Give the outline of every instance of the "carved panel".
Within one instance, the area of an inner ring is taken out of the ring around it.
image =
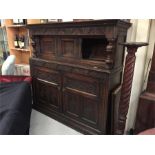
[[[63,93],[64,110],[65,113],[70,116],[77,118],[80,116],[80,109],[81,99],[79,95],[73,92],[66,90],[64,90]]]
[[[115,30],[113,26],[109,27],[86,27],[70,28],[50,28],[46,27],[48,28],[42,30],[42,28],[34,29],[32,33],[32,35],[89,35],[87,34],[92,35],[103,35],[101,36],[106,35],[108,37],[114,38],[116,37],[114,32]]]
[[[46,106],[51,109],[53,110],[60,111],[61,107],[60,102],[60,92],[58,87],[52,83],[43,81],[39,79],[38,78],[35,82],[35,95],[36,101],[37,103],[35,104],[41,104],[42,106]]]
[[[81,112],[82,116],[82,119],[87,122],[92,124],[97,125],[98,117],[98,104],[100,103],[95,100],[90,99],[85,97],[84,99],[83,97],[82,110],[82,114]]]
[[[65,114],[71,117],[73,117],[79,121],[87,124],[95,128],[97,128],[98,122],[98,112],[99,103],[96,97],[89,96],[88,94],[86,95],[83,94],[78,91],[72,89],[67,88],[63,90],[63,94],[64,112]]]
[[[54,54],[55,52],[55,39],[49,36],[47,37],[42,37],[41,40],[41,51],[44,53],[50,53]]]
[[[65,57],[74,57],[75,46],[75,42],[74,39],[61,39],[61,47],[62,55]]]
[[[77,58],[75,59],[81,58],[81,39],[77,37],[59,37],[58,42],[58,55],[62,57],[62,56],[68,58]]]
[[[41,37],[40,40],[40,52],[38,56],[41,58],[49,59],[54,56],[55,56],[56,52],[56,38],[54,38],[50,36],[43,36],[45,37]]]

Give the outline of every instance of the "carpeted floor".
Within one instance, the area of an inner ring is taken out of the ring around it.
[[[30,135],[82,135],[82,134],[61,123],[60,123],[57,121],[35,110],[32,110],[30,126]]]

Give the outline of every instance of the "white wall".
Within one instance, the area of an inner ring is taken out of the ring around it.
[[[129,110],[127,118],[126,127],[126,131],[130,130],[129,129],[134,127],[137,109],[138,101],[139,101],[139,97],[142,91],[144,84],[144,82],[146,71],[148,60],[152,55],[148,53],[150,53],[153,49],[152,48],[152,42],[148,47],[143,47],[139,48],[136,54],[136,61],[134,74],[133,81],[132,90],[131,94]],[[129,31],[128,32],[128,36],[127,41],[145,42],[149,42],[150,44],[150,39],[153,43],[152,38],[150,38],[150,36],[154,36],[155,38],[155,33],[150,35],[150,25],[155,31],[155,27],[153,27],[152,22],[152,20],[146,19],[141,19],[139,20],[135,19],[131,20],[131,21],[133,24]],[[155,22],[154,20],[153,22]]]

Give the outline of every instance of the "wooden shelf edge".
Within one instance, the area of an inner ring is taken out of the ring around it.
[[[26,25],[10,25],[6,27],[9,28],[17,28],[22,27],[26,28]]]
[[[0,27],[1,28],[3,28],[7,26],[3,25],[1,26]]]
[[[9,49],[14,50],[26,52],[30,52],[30,50],[29,49],[25,49],[15,48],[11,48]]]
[[[15,65],[26,65],[30,66],[30,64],[26,63],[15,63]]]

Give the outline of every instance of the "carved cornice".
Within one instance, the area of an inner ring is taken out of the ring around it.
[[[128,22],[123,20],[115,19],[103,19],[101,20],[94,20],[88,21],[72,22],[63,22],[43,24],[35,24],[27,25],[28,28],[43,27],[58,28],[65,27],[63,28],[67,27],[65,28],[70,27],[82,27],[89,26],[87,27],[103,26],[117,26],[115,25],[120,26],[126,28],[126,29],[130,27],[131,25],[132,24]]]
[[[30,25],[26,27],[30,30],[31,35],[77,35],[75,36],[82,35],[87,35],[92,36],[94,35],[105,36],[109,38],[116,38],[118,33],[116,27],[118,27],[119,24],[122,30],[123,29],[127,29],[131,24],[127,22],[119,20],[92,20],[94,21],[76,22],[57,23],[50,24],[46,24]]]
[[[114,28],[112,27],[104,27],[106,28],[100,27],[95,27],[89,28],[91,27],[75,28],[49,28],[43,27],[45,28],[38,28],[32,30],[32,32],[30,28],[30,31],[31,35],[71,35],[75,36],[74,35],[78,36],[79,34],[79,36],[83,35],[87,35],[91,36],[89,35],[95,36],[93,35],[105,36],[110,38],[114,38],[117,36],[114,36]]]

